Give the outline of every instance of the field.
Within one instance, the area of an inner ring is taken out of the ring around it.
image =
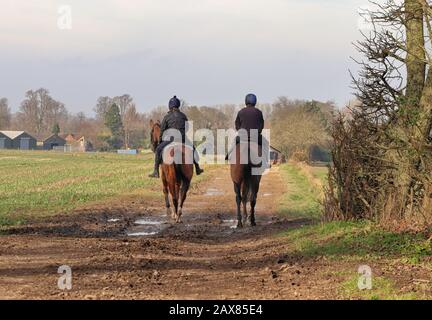
[[[152,193],[152,189],[157,183],[146,176],[151,171],[153,155],[149,154],[140,156],[109,154],[71,154],[42,152],[8,151],[2,150],[0,154],[0,166],[1,170],[0,179],[0,224],[4,225],[22,223],[27,218],[42,217],[61,212],[66,212],[90,203],[109,199],[119,195],[136,194],[144,191]]]
[[[65,154],[46,152],[1,151],[0,156],[0,198],[1,235],[0,243],[0,298],[95,299],[172,299],[181,298],[319,299],[430,299],[432,292],[431,280],[432,256],[431,240],[422,234],[399,234],[384,230],[372,222],[344,222],[322,223],[320,219],[322,193],[320,189],[326,177],[326,168],[290,163],[275,167],[263,178],[257,205],[257,228],[235,229],[235,200],[228,166],[205,166],[205,175],[193,179],[193,185],[185,205],[183,224],[172,224],[165,215],[160,181],[146,178],[152,164],[152,154],[134,156],[110,154]],[[57,287],[57,267],[67,265],[73,269],[73,289],[64,291]],[[359,265],[369,265],[373,272],[373,289],[358,290]]]

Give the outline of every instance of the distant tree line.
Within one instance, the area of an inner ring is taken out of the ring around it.
[[[34,91],[29,89],[16,114],[11,112],[6,98],[0,99],[0,129],[25,130],[39,139],[43,139],[52,134],[67,133],[72,133],[86,136],[97,150],[107,151],[122,148],[148,148],[150,130],[149,123],[150,119],[161,120],[167,112],[167,107],[163,106],[156,107],[146,113],[138,112],[133,98],[128,94],[113,97],[103,96],[98,98],[93,109],[95,117],[89,117],[81,112],[74,114],[69,112],[64,104],[51,97],[48,90],[42,88]],[[263,112],[266,122],[266,127],[272,130],[272,145],[281,150],[287,157],[299,160],[309,160],[313,148],[329,149],[329,136],[328,126],[334,113],[335,105],[331,102],[324,103],[316,101],[290,100],[285,97],[281,97],[271,104],[262,104],[258,106]],[[215,134],[217,129],[233,128],[236,115],[243,105],[229,104],[210,106],[193,106],[183,101],[181,108],[194,123],[194,129],[204,128],[213,130]]]

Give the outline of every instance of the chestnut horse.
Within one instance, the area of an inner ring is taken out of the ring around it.
[[[181,222],[182,209],[187,195],[193,175],[193,162],[190,160],[193,159],[193,149],[188,147],[183,144],[169,144],[164,151],[165,156],[164,160],[168,160],[167,163],[161,163],[161,177],[163,184],[163,192],[164,192],[167,215],[171,215],[172,219],[177,223]],[[154,152],[160,141],[160,123],[151,121],[150,123],[152,127],[151,134],[152,149]],[[181,157],[180,165],[175,163],[177,156]],[[171,196],[171,200],[174,208],[171,209],[169,195]],[[191,161],[186,162],[186,158]]]
[[[153,120],[150,120],[150,124],[151,132],[150,131],[151,149],[154,153],[156,149],[156,148],[160,141],[160,135],[161,127],[160,122],[158,119],[155,123]]]
[[[250,205],[250,222],[251,226],[256,226],[255,217],[255,207],[261,179],[261,175],[256,175],[252,174],[252,168],[259,166],[251,164],[250,157],[249,143],[238,143],[230,156],[230,166],[231,176],[234,186],[234,190],[236,195],[237,213],[237,228],[242,228],[248,219],[247,204],[249,201]],[[242,164],[240,154],[247,155],[247,164]],[[261,148],[256,144],[251,143],[250,148],[259,148],[255,151],[260,152]],[[241,204],[243,204],[243,220],[242,222],[241,208]]]

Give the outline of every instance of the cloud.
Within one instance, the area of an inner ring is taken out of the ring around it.
[[[190,100],[206,103],[231,102],[237,89],[240,97],[247,88],[259,91],[269,100],[276,94],[297,94],[288,88],[296,87],[300,78],[305,88],[298,94],[330,99],[334,98],[341,102],[349,97],[349,79],[347,69],[352,66],[347,58],[354,53],[351,43],[357,36],[357,7],[366,2],[354,0],[170,0],[104,0],[62,0],[4,0],[0,22],[0,42],[2,46],[0,66],[7,73],[8,81],[0,80],[6,94],[17,104],[25,90],[43,85],[56,91],[58,98],[77,108],[91,109],[96,95],[108,94],[118,88],[135,94],[143,109],[164,102],[167,94],[176,89],[190,93]],[[57,27],[58,7],[69,3],[72,10],[72,30],[61,30]],[[306,78],[324,79],[323,73],[332,71],[340,89],[327,89],[328,97],[313,79],[308,82]],[[70,87],[79,88],[84,81],[90,94],[72,97]],[[151,88],[151,93],[141,93],[136,83],[142,83]],[[215,86],[226,92],[214,93]],[[179,78],[186,85],[176,84]],[[56,81],[60,75],[63,81]]]

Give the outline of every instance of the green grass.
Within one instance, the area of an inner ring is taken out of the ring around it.
[[[327,181],[328,169],[327,167],[311,167],[311,171],[314,177],[318,178],[319,179],[324,182]]]
[[[18,224],[24,222],[29,216],[46,216],[59,212],[64,212],[89,203],[111,198],[116,196],[136,193],[145,190],[151,194],[151,186],[158,186],[159,181],[148,178],[147,174],[152,170],[153,154],[139,155],[121,155],[105,153],[93,153],[72,154],[38,151],[25,151],[3,150],[0,153],[0,225]]]
[[[370,256],[377,258],[385,256],[399,257],[406,263],[420,263],[424,257],[432,256],[432,241],[427,239],[426,234],[400,233],[387,231],[368,221],[349,222],[341,221],[327,223],[319,223],[288,231],[283,234],[292,245],[297,253],[307,257],[322,256],[339,258],[340,256],[361,258]],[[280,201],[279,211],[282,215],[295,218],[302,217],[307,217],[318,220],[321,212],[321,206],[318,198],[319,192],[295,164],[287,164],[281,166],[281,173],[287,187],[287,191]],[[311,167],[313,174],[324,179],[327,172],[327,167]]]
[[[306,218],[319,219],[321,212],[321,206],[319,200],[320,193],[316,188],[311,185],[307,177],[293,164],[289,163],[280,166],[281,174],[286,185],[287,191],[280,200],[278,211],[280,215],[290,218]]]
[[[280,234],[290,244],[289,255],[304,258],[312,258],[323,257],[334,264],[334,275],[340,278],[339,293],[343,298],[356,299],[426,299],[423,289],[423,294],[414,292],[401,292],[395,280],[373,275],[371,290],[359,290],[358,285],[359,274],[355,270],[337,263],[342,262],[358,265],[383,261],[400,265],[415,265],[419,267],[431,269],[432,241],[426,234],[400,233],[388,231],[370,221],[340,221],[323,223],[319,222],[321,208],[318,199],[318,191],[310,179],[311,175],[305,174],[295,164],[288,164],[281,167],[281,173],[288,190],[281,200],[279,210],[280,214],[290,217],[309,217],[316,222],[302,227],[290,229]],[[327,167],[313,167],[309,169],[313,177],[320,179],[325,182],[327,175]]]
[[[348,257],[355,258],[367,258],[396,257],[413,264],[420,263],[423,259],[432,255],[432,243],[424,234],[397,233],[384,230],[370,222],[365,221],[359,222],[340,222],[335,222],[306,226],[298,229],[285,232],[283,235],[287,237],[287,241],[293,244],[295,251],[303,256],[309,257],[324,256],[332,258]]]
[[[396,289],[396,285],[392,280],[377,276],[372,276],[372,288],[369,290],[359,290],[358,285],[359,274],[354,274],[349,279],[342,283],[341,290],[342,296],[348,299],[376,300],[417,300],[423,298],[418,294],[414,292],[405,293],[401,293]]]
[[[376,262],[386,261],[397,265],[415,265],[430,268],[430,257],[432,253],[432,243],[426,236],[421,234],[395,233],[386,231],[370,222],[334,222],[311,225],[287,231],[281,234],[292,247],[291,255],[306,258],[322,257],[334,264],[334,273],[340,280],[338,292],[343,299],[382,300],[399,300],[426,299],[425,289],[414,292],[401,292],[394,279],[376,275],[372,272],[372,290],[359,290],[358,285],[359,275],[353,267],[357,265],[368,264],[372,265]],[[339,266],[339,262],[348,262],[348,267],[343,265]]]

